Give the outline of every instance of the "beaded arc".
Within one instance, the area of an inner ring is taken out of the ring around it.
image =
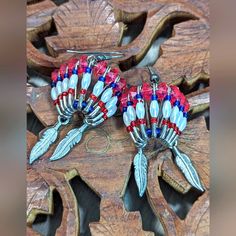
[[[126,86],[126,80],[119,77],[119,68],[111,68],[105,60],[113,58],[99,55],[100,56],[89,55],[91,56],[83,55],[78,59],[74,58],[70,59],[67,63],[62,64],[59,69],[54,70],[51,74],[51,97],[58,113],[58,121],[54,126],[58,128],[53,128],[51,132],[44,132],[41,138],[32,150],[30,156],[30,164],[44,154],[56,139],[60,128],[73,120],[73,114],[77,112],[82,114],[84,123],[82,127],[75,131],[68,133],[64,140],[59,143],[50,160],[56,160],[61,158],[67,154],[71,149],[75,145],[81,140],[82,132],[86,131],[89,126],[94,127],[102,123],[107,119],[115,114],[117,110],[117,106],[120,101],[123,91]],[[46,148],[39,152],[40,146],[45,146],[45,142],[47,142]],[[51,133],[51,137],[47,135]],[[69,137],[73,134],[73,138]]]
[[[146,166],[145,155],[142,150],[147,144],[150,138],[155,138],[161,141],[162,144],[172,150],[175,157],[175,162],[186,178],[191,185],[201,191],[204,191],[199,177],[193,165],[187,155],[181,152],[177,148],[177,140],[186,127],[187,123],[188,112],[190,107],[186,98],[180,91],[178,87],[174,86],[169,86],[163,82],[150,84],[145,82],[140,86],[132,86],[129,90],[125,90],[121,98],[120,109],[123,114],[123,120],[128,132],[135,144],[138,150],[137,157],[134,162],[135,176],[136,183],[139,190],[140,197],[144,194],[147,183],[142,181],[146,180],[147,173],[145,172],[147,167],[142,165],[143,162]],[[142,156],[142,162],[138,160],[141,160]]]

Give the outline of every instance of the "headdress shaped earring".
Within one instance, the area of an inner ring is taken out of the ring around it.
[[[188,111],[190,107],[186,97],[182,94],[177,86],[169,86],[165,83],[160,81],[160,78],[153,68],[148,67],[150,74],[150,83],[144,83],[140,86],[136,86],[135,93],[133,89],[126,94],[123,94],[123,97],[121,101],[121,107],[123,114],[123,120],[132,139],[137,149],[137,153],[134,158],[133,162],[134,166],[134,174],[140,197],[142,197],[146,189],[147,183],[147,168],[148,164],[147,159],[144,153],[144,149],[152,137],[160,141],[162,145],[170,149],[174,156],[174,161],[190,184],[197,189],[204,192],[204,190],[197,172],[189,157],[178,149],[177,145],[179,136],[182,134],[187,124]]]
[[[119,52],[106,52],[108,53],[67,50],[69,52],[82,54],[79,59],[74,58],[70,60],[65,64],[61,65],[60,70],[55,70],[52,74],[52,82],[51,97],[58,113],[58,121],[52,126],[45,130],[39,140],[31,150],[29,163],[31,164],[46,152],[57,139],[60,129],[72,121],[74,112],[78,112],[84,116],[83,124],[80,128],[71,130],[63,140],[59,144],[55,150],[50,160],[56,160],[62,158],[70,151],[72,147],[80,141],[83,132],[90,127],[93,127],[98,125],[108,118],[114,115],[117,109],[117,104],[123,89],[126,85],[125,80],[120,78],[117,68],[111,68],[106,61],[115,58],[123,57],[123,54]],[[92,77],[98,78],[93,87]]]

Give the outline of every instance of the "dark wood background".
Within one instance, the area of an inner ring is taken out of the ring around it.
[[[122,118],[119,113],[95,129],[85,134],[80,144],[64,159],[50,163],[48,159],[54,149],[55,145],[38,161],[31,166],[27,165],[27,235],[52,235],[63,236],[84,235],[106,236],[166,235],[172,236],[195,235],[209,235],[209,78],[209,2],[205,0],[181,0],[177,1],[165,0],[116,0],[112,1],[100,0],[72,0],[68,1],[58,0],[53,1],[47,0],[40,1],[28,0],[27,5],[27,59],[28,71],[27,94],[27,148],[28,154],[40,133],[44,128],[53,124],[56,120],[57,115],[50,99],[50,72],[74,55],[65,53],[65,49],[74,48],[80,50],[112,51],[117,50],[122,51],[125,55],[123,59],[113,61],[120,69],[129,84],[136,84],[143,80],[148,80],[149,76],[145,66],[152,65],[159,71],[162,80],[179,86],[189,99],[191,106],[191,114],[189,123],[180,140],[180,148],[189,155],[194,163],[207,190],[201,195],[193,190],[173,163],[170,151],[164,151],[149,149],[148,185],[145,197],[139,198],[133,175],[132,159],[136,151],[122,123]],[[81,120],[77,120],[62,132],[60,138],[73,126],[77,125]]]

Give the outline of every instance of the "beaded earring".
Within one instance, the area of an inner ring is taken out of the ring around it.
[[[72,129],[58,145],[55,150],[50,160],[56,160],[65,156],[81,139],[82,133],[90,127],[94,127],[100,124],[110,117],[114,115],[117,109],[117,105],[123,89],[126,85],[125,79],[120,78],[118,68],[111,68],[106,61],[107,60],[124,56],[118,52],[103,53],[97,52],[80,52],[69,50],[67,52],[74,52],[82,54],[92,54],[90,55],[83,55],[78,59],[74,58],[68,61],[68,63],[61,65],[59,70],[55,70],[51,75],[52,81],[51,97],[58,113],[58,121],[52,126],[45,130],[39,140],[31,150],[29,162],[31,164],[45,153],[57,139],[60,129],[71,122],[76,111],[83,115],[83,124],[80,128]],[[92,77],[97,80],[95,84],[92,83]]]
[[[168,86],[165,82],[160,82],[160,78],[153,68],[148,67],[151,76],[151,83],[144,83],[140,86],[134,86],[129,89],[127,93],[123,93],[120,106],[123,113],[123,121],[138,151],[133,160],[135,180],[139,191],[139,195],[141,198],[146,190],[147,182],[147,170],[148,162],[143,150],[147,145],[150,139],[153,138],[159,140],[162,145],[169,148],[173,152],[175,162],[187,180],[192,186],[201,191],[204,191],[198,174],[189,157],[178,149],[178,139],[184,130],[187,124],[188,111],[190,107],[186,97],[182,94],[177,86]]]

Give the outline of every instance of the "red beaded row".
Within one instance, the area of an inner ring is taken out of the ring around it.
[[[75,94],[75,89],[69,88],[68,90],[68,94],[76,95]]]
[[[52,81],[56,84],[58,80],[58,76],[60,76],[63,81],[64,77],[64,76],[67,72],[67,77],[70,78],[76,66],[76,64],[78,64],[77,69],[78,75],[80,75],[84,73],[88,64],[87,60],[88,56],[84,55],[82,55],[79,59],[75,58],[70,59],[67,63],[61,65],[59,69],[54,70],[51,75],[51,77]],[[105,72],[107,70],[108,64],[106,61],[102,61],[95,64],[93,68],[93,74],[97,77],[102,76]],[[106,74],[105,79],[105,84],[109,84],[115,81],[119,74],[119,69],[117,68],[113,68]],[[126,81],[124,78],[120,78],[120,79],[115,88],[113,88],[113,97],[118,92],[124,91],[122,90],[126,87]],[[58,96],[58,97],[54,102],[55,105],[59,104],[59,100],[68,95],[69,94],[75,95],[75,90],[70,88],[67,92],[64,92]],[[94,101],[98,99],[95,95],[91,93],[89,97]],[[81,89],[79,93],[85,95],[88,91],[85,89]],[[105,104],[101,101],[99,101],[98,105],[102,108],[103,108]],[[120,100],[120,97],[117,98]]]
[[[138,124],[146,124],[146,120],[144,119],[138,119]]]
[[[97,99],[97,97],[93,94],[92,93],[89,97],[94,101],[98,100]]]
[[[126,128],[128,132],[133,132],[133,127],[131,125]]]
[[[100,108],[104,107],[105,104],[101,101],[100,102],[99,100],[98,105]]]
[[[53,104],[56,105],[54,106],[59,105],[59,99],[57,99],[53,101]]]
[[[81,89],[80,92],[80,94],[86,94],[87,90],[85,89]]]
[[[105,114],[104,113],[103,118],[104,120],[108,119],[107,115]]]
[[[155,123],[157,123],[158,119],[154,117],[153,116],[150,120],[152,124]]]
[[[189,103],[184,95],[180,91],[178,87],[176,86],[170,85],[171,91],[171,102],[172,106],[174,105],[175,101],[179,100],[180,101],[180,105],[184,106],[184,112],[188,112],[190,108],[190,107]],[[127,102],[128,96],[129,94],[130,99],[133,103],[133,106],[136,107],[137,101],[136,97],[137,91],[137,86],[132,86],[128,91],[128,89],[122,94],[120,108],[122,112],[123,107],[127,107]],[[149,83],[144,82],[142,86],[141,93],[145,101],[150,101],[153,93],[153,89]],[[168,88],[167,84],[164,82],[158,83],[158,87],[156,91],[156,95],[158,96],[158,101],[163,101],[163,100],[167,94]]]
[[[176,134],[181,135],[181,133],[179,129],[176,125],[176,124],[169,121],[170,120],[163,119],[162,124],[163,125],[167,125],[169,129],[170,128],[173,128],[176,133]]]

